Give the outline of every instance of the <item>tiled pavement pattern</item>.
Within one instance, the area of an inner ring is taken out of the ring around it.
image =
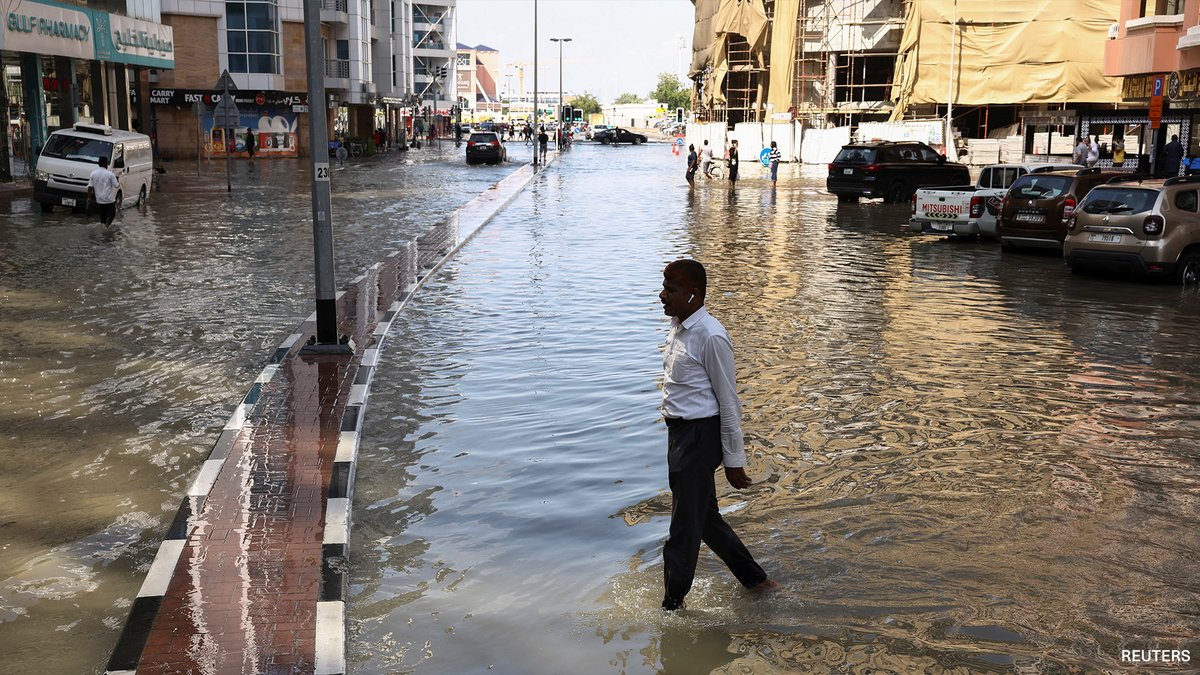
[[[353,357],[300,357],[301,346],[316,332],[312,316],[277,350],[230,419],[188,493],[148,573],[106,670],[114,674],[204,673],[325,674],[344,672],[344,602],[355,458],[367,395],[379,351],[393,319],[424,280],[531,181],[534,171],[527,165],[462,208],[455,214],[356,279],[338,297],[339,334],[351,336],[357,348]]]

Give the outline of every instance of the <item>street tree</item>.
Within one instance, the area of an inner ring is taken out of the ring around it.
[[[602,112],[602,106],[596,97],[590,93],[586,92],[578,95],[573,99],[572,104],[575,108],[579,108],[585,117],[592,114],[598,114]]]
[[[618,105],[625,104],[636,104],[643,103],[644,99],[636,94],[627,92],[620,95],[614,100],[614,104]]]
[[[663,104],[670,110],[681,107],[686,109],[690,107],[690,88],[685,87],[675,75],[663,72],[659,76],[658,85],[650,94],[650,99]]]

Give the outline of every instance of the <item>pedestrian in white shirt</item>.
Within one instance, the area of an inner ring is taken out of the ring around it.
[[[1099,160],[1100,150],[1096,136],[1089,140],[1089,145],[1086,157],[1086,167],[1095,167]]]
[[[107,229],[115,219],[117,194],[120,188],[119,180],[108,168],[109,161],[107,157],[99,157],[98,166],[89,176],[88,191],[89,198],[93,199],[98,208],[101,222]]]
[[[701,173],[707,178],[712,178],[710,172],[714,158],[713,150],[708,141],[704,139],[701,152]]]
[[[665,314],[673,318],[665,349],[662,411],[668,430],[668,467],[672,506],[669,535],[663,549],[665,591],[662,608],[669,611],[679,609],[692,585],[702,540],[729,567],[742,586],[762,594],[780,586],[769,578],[719,512],[714,473],[723,463],[726,478],[734,488],[745,489],[752,483],[745,471],[744,441],[740,425],[741,405],[738,397],[732,343],[722,324],[705,310],[706,273],[699,261],[676,260],[665,267],[663,289],[659,295]]]

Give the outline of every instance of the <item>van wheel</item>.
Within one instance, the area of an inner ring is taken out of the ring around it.
[[[1180,285],[1187,286],[1193,286],[1200,283],[1200,252],[1193,251],[1185,254],[1180,260],[1176,269],[1176,280]]]
[[[837,197],[837,201],[840,203],[856,203],[859,201],[859,197],[854,195],[838,194]]]
[[[44,213],[49,213],[53,211],[53,204],[46,202],[39,202],[40,209]]]
[[[144,184],[140,189],[140,190],[136,206],[140,209],[146,205],[147,199],[147,189]]]

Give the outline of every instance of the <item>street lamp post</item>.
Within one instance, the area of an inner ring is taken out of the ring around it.
[[[557,116],[558,120],[558,127],[556,143],[557,150],[561,153],[562,149],[562,142],[564,130],[563,125],[562,112],[565,108],[563,97],[563,62],[562,49],[563,43],[572,41],[572,38],[550,38],[551,41],[558,43],[559,51],[559,107]]]

